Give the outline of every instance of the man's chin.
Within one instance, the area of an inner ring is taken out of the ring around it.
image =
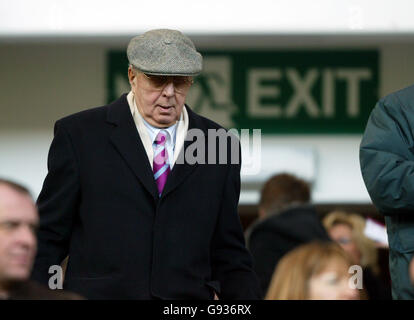
[[[176,119],[174,116],[168,115],[160,115],[156,121],[158,126],[161,127],[167,127],[171,126],[176,123]]]
[[[8,273],[5,278],[8,280],[6,281],[15,282],[20,282],[28,280],[30,277],[30,271],[22,268],[23,269],[17,270],[13,270],[13,271]]]

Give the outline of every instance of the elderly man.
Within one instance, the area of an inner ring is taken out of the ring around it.
[[[51,291],[44,287],[36,283],[29,281],[30,274],[37,248],[36,237],[36,232],[38,224],[38,215],[36,207],[27,189],[15,183],[6,180],[0,179],[0,299],[78,299],[79,297],[70,293],[65,293],[61,291]]]
[[[240,187],[240,162],[223,164],[186,161],[186,157],[179,157],[191,150],[194,130],[203,133],[204,145],[208,146],[209,130],[221,129],[219,125],[194,113],[184,102],[194,77],[202,71],[202,58],[189,38],[175,30],[153,30],[130,40],[127,51],[129,62],[128,75],[132,90],[109,105],[81,112],[59,120],[55,126],[55,136],[50,149],[48,165],[49,172],[38,200],[40,214],[39,247],[33,278],[46,282],[48,266],[60,263],[69,254],[64,287],[93,299],[212,299],[215,294],[222,299],[249,299],[260,298],[258,281],[252,270],[251,258],[245,247],[237,209]],[[231,160],[230,147],[222,151]]]

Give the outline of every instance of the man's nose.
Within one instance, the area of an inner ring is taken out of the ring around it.
[[[168,97],[170,97],[174,96],[175,88],[174,89],[174,84],[172,81],[170,82],[164,87],[163,94]]]
[[[31,226],[21,225],[16,232],[15,236],[17,241],[22,245],[26,247],[32,247],[36,245],[36,236],[32,229],[29,227]]]

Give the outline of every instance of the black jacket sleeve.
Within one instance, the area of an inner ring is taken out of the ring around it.
[[[48,173],[44,182],[42,190],[38,198],[37,202],[40,218],[40,225],[37,236],[38,240],[38,250],[32,274],[32,278],[37,281],[42,283],[47,284],[50,276],[48,273],[50,266],[60,264],[68,254],[69,248],[69,243],[73,221],[78,212],[80,194],[78,161],[68,132],[60,120],[55,125],[54,133],[55,135],[50,148],[48,158]]]

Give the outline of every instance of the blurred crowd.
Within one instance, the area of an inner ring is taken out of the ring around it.
[[[366,220],[364,215],[342,211],[334,211],[322,216],[316,210],[311,201],[311,187],[307,182],[289,174],[279,174],[270,178],[264,185],[258,207],[258,219],[245,230],[246,245],[253,258],[255,271],[260,280],[263,293],[263,299],[270,300],[370,299],[375,300],[391,299],[390,280],[384,274],[386,266],[378,264],[378,251],[387,249],[368,237],[365,232]],[[39,223],[36,206],[27,189],[10,181],[0,179],[0,299],[33,299],[41,297],[45,299],[81,299],[79,296],[57,290],[53,292],[37,285],[29,280],[31,270],[36,251],[36,229]],[[414,261],[410,266],[411,275],[414,276]]]
[[[322,217],[311,203],[311,189],[310,184],[290,174],[279,174],[270,178],[263,187],[259,205],[259,217],[246,231],[246,244],[254,259],[254,268],[260,280],[261,286],[267,300],[326,299],[365,299],[379,300],[391,299],[390,279],[382,275],[387,271],[378,263],[378,251],[384,247],[365,235],[366,219],[360,214],[337,210],[329,213]]]

